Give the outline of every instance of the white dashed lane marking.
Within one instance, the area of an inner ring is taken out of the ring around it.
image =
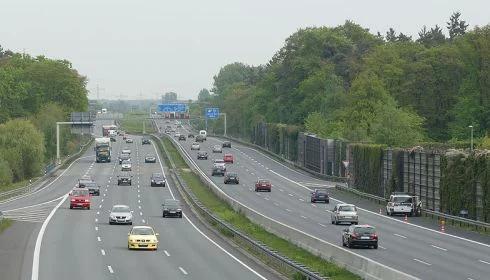
[[[185,275],[189,274],[181,267],[179,267],[180,271]]]
[[[106,255],[105,250],[101,249],[101,253],[104,257]]]
[[[169,251],[164,250],[164,252],[167,257],[171,255],[167,252]]]
[[[431,245],[431,247],[438,249],[438,250],[447,251],[447,249],[440,247],[439,247],[435,245]]]
[[[114,271],[110,265],[106,267],[108,268],[108,269],[111,274],[115,273],[114,272]]]
[[[433,265],[427,262],[425,262],[421,260],[414,258],[413,260],[420,263],[424,264],[428,266],[429,266]]]
[[[398,234],[394,233],[396,234],[393,235],[401,238],[405,239],[408,237]]]

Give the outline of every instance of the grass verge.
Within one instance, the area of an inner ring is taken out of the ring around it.
[[[191,171],[171,141],[164,137],[163,144],[168,153],[165,157],[172,159],[182,178],[200,201],[203,204],[220,218],[230,224],[238,230],[244,233],[255,240],[260,242],[266,245],[273,250],[288,258],[304,265],[326,277],[337,280],[344,280],[361,279],[360,277],[347,270],[325,260],[267,231],[260,226],[252,222],[242,214],[236,212],[225,202],[220,199],[203,184],[198,176]]]
[[[147,112],[145,113],[125,113],[122,118],[120,123],[123,130],[128,133],[133,134],[142,134],[143,132],[143,125],[144,123],[146,133],[153,133],[155,132],[152,126],[151,121],[146,118],[148,118],[148,114]]]
[[[2,219],[0,222],[0,234],[9,227],[13,224],[13,221],[8,219]]]

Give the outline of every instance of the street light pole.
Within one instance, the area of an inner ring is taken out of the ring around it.
[[[473,125],[470,125],[469,127],[471,130],[471,134],[470,147],[470,151],[473,151]]]
[[[226,113],[221,113],[219,114],[224,116],[224,136],[227,136],[227,120]]]

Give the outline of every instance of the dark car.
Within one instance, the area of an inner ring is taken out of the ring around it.
[[[166,183],[165,179],[163,175],[164,174],[158,173],[154,173],[151,175],[150,182],[151,187],[158,186],[165,187]]]
[[[195,137],[195,141],[198,142],[204,142],[204,137],[202,135],[198,135]]]
[[[225,169],[221,166],[214,166],[212,169],[212,176],[224,176],[225,174]]]
[[[148,138],[143,138],[142,141],[142,145],[149,144],[151,144],[150,139]]]
[[[165,217],[173,216],[177,217],[182,218],[182,210],[181,205],[179,200],[171,199],[166,199],[162,205],[162,216]]]
[[[378,247],[378,237],[375,228],[369,225],[351,225],[350,227],[342,231],[342,245],[349,247],[359,246],[370,247],[377,249]]]
[[[78,188],[86,188],[89,190],[89,194],[93,196],[100,196],[100,188],[92,178],[88,178],[82,177],[84,178],[78,179]]]
[[[130,154],[126,153],[122,153],[119,157],[119,164],[123,164],[121,163],[126,160],[130,160]]]
[[[226,148],[231,148],[231,142],[229,141],[224,141],[222,144],[222,146],[223,148],[228,147]]]
[[[190,133],[189,133],[187,137],[190,138],[194,138],[195,137],[194,134]]]
[[[328,193],[326,189],[314,189],[311,193],[311,200],[310,198],[311,203],[315,203],[320,201],[324,202],[328,204],[329,202],[329,197]]]
[[[272,186],[270,181],[265,179],[260,179],[256,181],[255,186],[255,190],[256,192],[263,191],[271,192],[271,188]]]
[[[208,153],[205,151],[199,151],[197,154],[197,159],[200,160],[202,159],[207,160],[208,158]]]
[[[116,137],[115,136],[111,136],[110,139],[111,142],[116,142]]]
[[[145,163],[155,163],[156,161],[156,157],[152,155],[146,155],[145,158]]]
[[[224,183],[225,184],[233,183],[235,184],[239,184],[239,178],[237,174],[238,173],[235,173],[229,172],[225,174]]]
[[[186,141],[186,136],[182,134],[178,137],[179,142],[180,141]]]
[[[132,184],[132,175],[127,174],[117,175],[118,180],[117,183],[119,185],[127,185],[131,186]]]

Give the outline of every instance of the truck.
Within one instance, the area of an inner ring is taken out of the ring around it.
[[[104,137],[109,137],[109,134],[111,130],[117,131],[115,130],[117,130],[117,126],[115,125],[103,125],[102,128],[102,133]]]
[[[411,195],[407,193],[401,192],[395,192],[391,194],[386,207],[386,211],[387,215],[392,216],[398,214],[413,216],[420,216],[422,208],[421,202],[418,196]]]
[[[95,141],[96,163],[104,162],[111,162],[111,142],[110,138],[104,137],[100,138],[96,138]]]

